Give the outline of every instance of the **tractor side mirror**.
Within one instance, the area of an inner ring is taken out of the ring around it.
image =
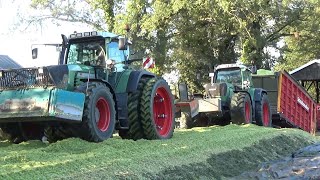
[[[124,37],[119,37],[119,50],[127,50],[127,39]]]
[[[65,47],[68,45],[68,38],[63,34],[61,34],[62,40],[62,46]]]
[[[34,48],[33,50],[32,48],[32,59],[36,59],[38,55],[38,48]]]

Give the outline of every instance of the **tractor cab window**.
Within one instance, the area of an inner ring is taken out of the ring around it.
[[[236,85],[240,85],[241,87],[241,72],[239,68],[233,68],[231,69],[221,69],[217,71],[216,75],[215,82],[218,83],[224,82],[229,83]]]
[[[106,56],[104,45],[104,40],[99,40],[101,41],[95,41],[79,42],[71,43],[69,47],[67,59],[67,64],[82,64],[98,66],[105,66]]]
[[[119,42],[110,42],[108,45],[108,58],[113,60],[117,63],[124,62],[125,60],[125,56],[127,56],[127,51],[121,50],[119,50],[118,43]]]
[[[108,59],[113,60],[114,60],[116,64],[115,67],[117,72],[120,72],[124,70],[125,63],[124,63],[128,54],[128,50],[119,50],[118,42],[117,42],[111,41],[113,42],[108,43],[107,48]]]

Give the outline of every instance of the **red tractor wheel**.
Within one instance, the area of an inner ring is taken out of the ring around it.
[[[231,114],[230,112],[231,117],[231,121],[236,124],[247,124],[252,123],[252,105],[250,97],[247,93],[240,92],[233,95],[231,101]]]
[[[153,78],[148,81],[143,89],[143,91],[140,103],[141,121],[143,127],[144,133],[146,139],[167,139],[172,137],[174,129],[175,122],[174,117],[174,110],[173,97],[171,93],[170,89],[166,81],[162,79]]]
[[[266,94],[262,94],[262,98],[261,101],[257,102],[255,108],[256,113],[255,114],[255,118],[257,125],[270,127],[271,126],[272,126],[271,112],[270,105],[268,100],[268,96]]]
[[[87,94],[85,102],[81,127],[78,130],[80,137],[88,141],[100,142],[109,138],[112,137],[113,132],[115,127],[115,118],[116,120],[115,113],[116,115],[115,107],[115,103],[112,95],[108,87],[101,83],[93,83],[88,84]],[[83,89],[82,87],[78,89]]]

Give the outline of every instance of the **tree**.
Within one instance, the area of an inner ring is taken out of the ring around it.
[[[247,64],[253,63],[259,67],[269,69],[274,65],[274,60],[270,59],[271,54],[265,49],[269,47],[278,48],[277,44],[282,38],[294,35],[288,31],[289,29],[299,23],[304,18],[310,14],[307,13],[310,9],[310,3],[306,1],[299,1],[291,0],[287,1],[271,0],[253,0],[249,1],[245,0],[240,0],[231,2],[227,1],[220,1],[220,4],[224,11],[232,16],[238,24],[240,36],[240,41],[242,52],[241,61]]]
[[[56,23],[59,23],[59,21],[75,22],[79,22],[87,24],[93,27],[98,30],[105,30],[112,31],[114,30],[115,18],[116,14],[121,11],[121,9],[123,2],[122,0],[70,0],[66,1],[60,0],[32,0],[31,7],[35,9],[42,10],[41,13],[23,20],[29,25],[41,22],[48,20],[52,20]]]
[[[156,62],[157,73],[162,74],[173,69],[178,70],[181,75],[181,81],[186,81],[195,92],[202,89],[202,83],[209,81],[208,73],[212,72],[214,65],[224,63],[234,63],[240,60],[246,64],[255,63],[258,67],[270,69],[278,61],[278,67],[284,67],[284,64],[294,64],[294,59],[301,59],[304,55],[308,54],[307,58],[318,57],[316,45],[319,35],[317,31],[319,24],[318,16],[319,12],[319,5],[318,1],[288,0],[238,0],[234,1],[224,0],[168,0],[164,1],[134,0],[129,1],[121,0],[106,1],[98,0],[71,0],[67,1],[55,0],[32,0],[32,7],[44,10],[46,14],[32,18],[29,22],[35,22],[40,19],[53,19],[66,21],[86,23],[99,30],[108,30],[120,34],[124,34],[123,28],[125,24],[130,24],[131,29],[129,37],[134,42],[133,46],[136,51],[142,52],[146,49],[150,49]],[[271,54],[270,48],[280,50],[280,58],[278,59]],[[281,41],[285,42],[285,47],[278,47]],[[305,44],[312,44],[311,49]],[[201,80],[197,79],[199,73]]]
[[[288,32],[293,36],[289,36],[284,39],[284,46],[280,49],[281,57],[278,63],[275,67],[276,70],[280,70],[284,69],[288,71],[292,70],[306,63],[311,60],[320,58],[320,52],[318,47],[320,39],[320,31],[319,33],[320,25],[320,20],[316,17],[319,17],[320,13],[320,3],[316,1],[309,1],[309,7],[304,10],[302,18],[295,24],[288,29]]]

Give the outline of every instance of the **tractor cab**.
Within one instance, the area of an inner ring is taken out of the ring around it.
[[[70,65],[83,65],[104,68],[113,69],[116,71],[123,71],[129,57],[129,43],[126,38],[120,36],[109,32],[100,32],[95,31],[91,32],[76,33],[71,34],[68,39],[65,35],[61,35],[63,40],[62,44],[42,44],[47,46],[47,45],[59,47],[60,51],[59,61],[58,64],[61,65],[67,64]],[[38,49],[33,47],[32,52],[32,58],[36,59],[38,55]]]
[[[82,64],[92,66],[96,66],[110,69],[114,68],[116,72],[117,71],[123,71],[127,60],[129,55],[129,49],[127,45],[126,39],[115,34],[107,32],[92,32],[88,32],[71,34],[68,42],[66,53],[66,57],[63,64]]]
[[[238,89],[247,89],[253,86],[251,74],[251,70],[245,66],[244,65],[232,64],[224,64],[216,67],[214,73],[210,73],[211,80],[211,84],[216,83],[227,83],[231,84],[237,88]]]
[[[93,31],[91,32],[80,32],[72,34],[68,38],[64,35],[62,35],[62,42],[59,46],[61,50],[58,65],[47,66],[42,68],[49,72],[49,74],[55,74],[55,81],[51,84],[57,85],[61,88],[72,90],[89,79],[103,80],[108,82],[114,89],[120,80],[120,76],[127,68],[129,53],[129,43],[127,38],[108,32],[101,32]],[[37,58],[38,51],[35,47],[32,51],[32,55],[33,59]]]

